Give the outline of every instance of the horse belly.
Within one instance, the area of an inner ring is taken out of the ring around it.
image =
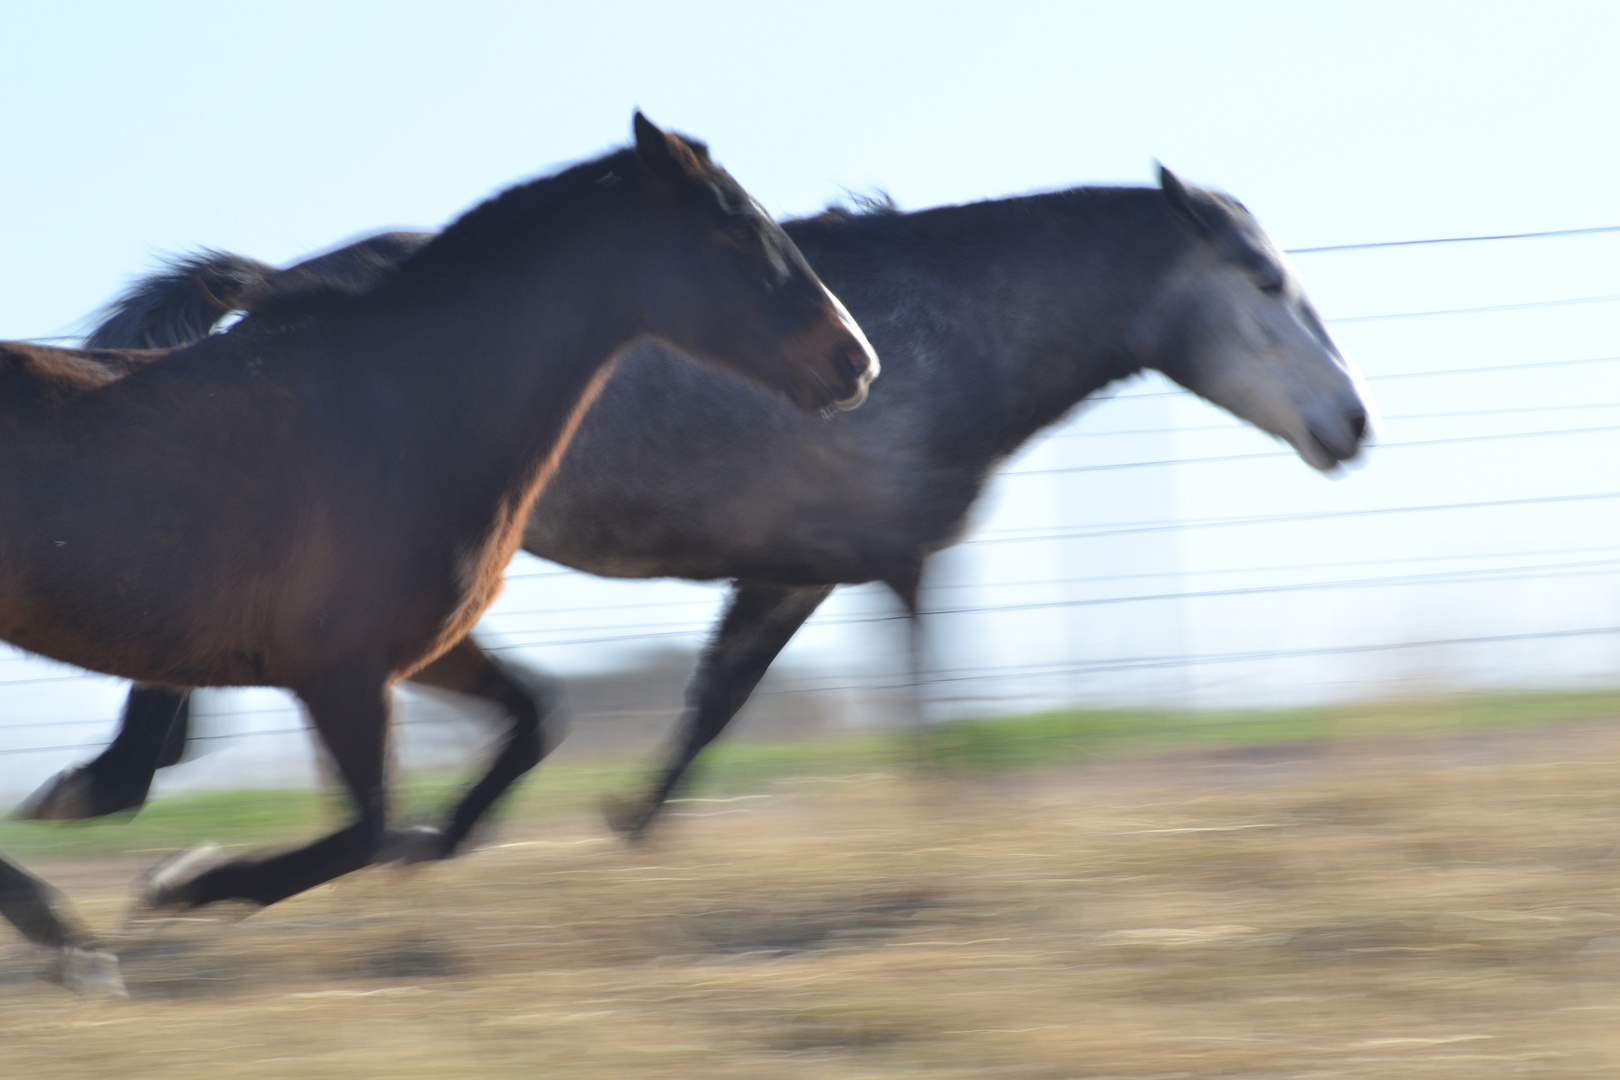
[[[573,568],[607,577],[712,580],[742,577],[798,584],[857,583],[880,577],[889,551],[912,543],[910,490],[903,480],[916,469],[909,452],[895,447],[888,428],[858,421],[876,402],[832,422],[811,418],[729,379],[710,375],[654,344],[630,352],[589,413],[531,512],[523,538],[526,551]]]
[[[186,542],[197,531],[150,528],[140,532],[67,532],[63,542],[34,540],[26,566],[0,566],[0,637],[25,650],[77,666],[137,680],[211,686],[289,685],[344,645],[324,638],[345,581],[342,561],[311,529],[277,539],[216,533],[200,544]]]
[[[619,515],[535,514],[524,537],[524,549],[535,555],[596,576],[632,579],[670,577],[699,581],[743,578],[791,584],[861,583],[881,576],[882,558],[874,558],[869,531],[834,514],[809,516],[784,522],[753,520],[733,528],[726,527],[726,514],[707,507],[708,512],[666,513],[632,518]]]

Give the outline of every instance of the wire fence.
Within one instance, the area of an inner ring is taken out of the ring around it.
[[[1327,495],[1298,510],[1264,496],[1294,453],[1203,445],[1194,453],[1161,453],[1166,443],[1230,439],[1242,427],[1236,420],[1170,416],[1190,395],[1175,389],[1129,389],[1113,395],[1123,426],[1097,425],[1095,411],[1058,429],[999,475],[996,499],[1017,501],[1020,486],[1052,484],[1047,502],[1084,504],[1083,521],[1034,524],[990,513],[957,547],[925,593],[931,651],[927,676],[933,698],[960,709],[992,705],[1014,709],[1123,693],[1140,698],[1220,685],[1219,680],[1169,685],[1163,672],[1255,668],[1414,653],[1480,672],[1484,682],[1521,680],[1555,646],[1552,679],[1605,679],[1620,671],[1619,628],[1601,616],[1610,598],[1620,601],[1620,494],[1602,481],[1620,424],[1600,422],[1620,405],[1620,354],[1514,358],[1487,364],[1374,370],[1367,381],[1387,389],[1428,384],[1447,389],[1399,403],[1384,419],[1397,431],[1374,450],[1375,468],[1404,472],[1416,456],[1536,446],[1589,464],[1580,470],[1508,476],[1499,495],[1458,480],[1454,497],[1335,506]],[[627,648],[698,648],[722,599],[718,588],[646,599],[531,560],[513,566],[506,597],[486,623],[489,648],[545,665],[549,656],[626,655]],[[107,735],[118,693],[114,683],[12,653],[0,656],[0,759],[40,759],[39,771],[92,749]],[[814,664],[792,650],[763,693],[780,697],[816,695],[835,701],[902,690],[907,680],[892,648],[882,663],[869,662],[871,636],[902,624],[892,605],[871,589],[825,606],[802,635],[824,642]],[[1618,293],[1356,314],[1326,320],[1347,327],[1589,307],[1620,302]],[[1296,255],[1618,234],[1620,225],[1589,228],[1295,248]],[[289,706],[235,710],[236,728],[211,740],[303,738]],[[1109,518],[1113,493],[1159,483],[1163,513]],[[1390,619],[1369,620],[1370,606],[1389,596],[1412,598],[1406,625],[1439,633],[1394,633]],[[1256,512],[1199,513],[1211,491],[1243,491]],[[1320,538],[1374,524],[1378,541],[1355,553]],[[1028,639],[1034,627],[1051,627],[1045,652],[1006,644]],[[1431,435],[1415,428],[1435,424],[1486,424],[1485,429]],[[1527,398],[1521,378],[1542,378],[1553,397]],[[62,704],[83,687],[96,690],[81,708]]]

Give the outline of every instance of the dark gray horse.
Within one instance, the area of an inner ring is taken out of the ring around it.
[[[606,577],[732,579],[732,596],[693,681],[677,747],[648,792],[609,816],[632,839],[645,831],[700,751],[726,727],[789,639],[839,584],[883,581],[914,616],[924,561],[960,537],[970,508],[996,467],[1033,435],[1105,385],[1150,367],[1288,443],[1312,466],[1325,471],[1356,455],[1369,431],[1370,404],[1352,367],[1334,346],[1289,263],[1239,203],[1221,194],[1189,187],[1162,170],[1160,188],[1086,188],[903,214],[881,205],[786,223],[785,229],[866,330],[886,365],[865,409],[824,420],[806,417],[741,383],[703,373],[657,345],[631,351],[586,419],[528,522],[523,546],[540,557]],[[97,345],[163,344],[204,333],[227,311],[325,275],[355,284],[387,276],[393,260],[428,237],[389,233],[283,271],[235,256],[204,252],[136,285],[89,340]],[[185,699],[164,687],[135,692],[119,739],[100,759],[61,777],[31,804],[34,817],[79,817],[141,803],[154,768],[176,754]]]

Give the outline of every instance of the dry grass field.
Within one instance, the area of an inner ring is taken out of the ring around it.
[[[1609,1077],[1620,1071],[1620,723],[1598,721],[1545,727],[1129,752],[1060,767],[950,775],[871,771],[763,780],[752,793],[688,802],[648,848],[627,851],[588,813],[515,809],[483,848],[451,863],[412,870],[376,868],[238,922],[215,916],[135,924],[115,932],[131,999],[79,999],[36,979],[42,959],[11,935],[0,938],[0,1076],[21,1078],[366,1077],[772,1078]],[[63,887],[98,926],[118,927],[129,882],[154,853],[26,858]]]

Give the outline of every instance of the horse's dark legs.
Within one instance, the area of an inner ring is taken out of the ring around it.
[[[927,652],[923,621],[919,606],[919,582],[915,579],[889,583],[901,601],[907,614],[910,720],[914,731],[920,738],[927,730],[928,683],[926,669]]]
[[[0,916],[4,916],[29,940],[45,947],[59,950],[92,944],[89,933],[66,909],[60,894],[46,883],[4,859],[0,859]]]
[[[15,816],[35,820],[83,820],[143,806],[156,770],[179,762],[189,730],[190,692],[158,684],[135,684],[129,692],[115,739],[95,760],[63,771],[25,801]]]
[[[262,905],[269,905],[372,863],[382,843],[386,821],[384,765],[389,712],[389,689],[384,678],[344,672],[297,690],[309,711],[315,730],[324,742],[355,805],[356,822],[299,849],[269,856],[238,858],[187,876],[161,866],[149,878],[144,900],[150,907],[195,907],[222,900],[239,899]]]
[[[559,740],[550,729],[559,709],[559,694],[550,679],[525,669],[521,677],[514,672],[515,666],[496,662],[468,638],[410,678],[411,683],[458,692],[490,701],[504,709],[511,723],[489,770],[463,796],[442,828],[391,829],[382,859],[411,862],[451,856],[491,805],[520,777],[537,765]]]
[[[927,639],[916,587],[895,589],[905,608],[907,616],[909,677],[907,718],[913,743],[913,766],[926,769],[937,764],[929,719],[929,708],[931,701],[929,677],[927,667]]]
[[[694,760],[722,731],[742,707],[780,651],[834,589],[833,585],[794,587],[738,581],[735,585],[729,608],[701,660],[688,693],[688,707],[680,725],[680,743],[651,789],[638,801],[622,805],[610,804],[607,810],[608,823],[630,841],[639,841],[678,786]]]
[[[69,911],[64,900],[51,886],[0,857],[0,915],[9,921],[30,941],[56,951],[59,965],[56,976],[73,990],[94,989],[117,994],[125,993],[115,956],[101,950],[91,934]]]

